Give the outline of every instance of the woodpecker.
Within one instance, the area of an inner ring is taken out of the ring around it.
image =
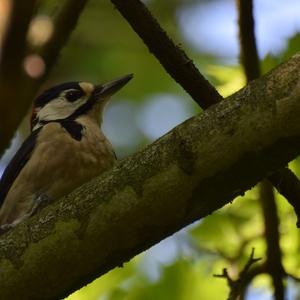
[[[103,172],[112,167],[116,159],[112,146],[101,130],[101,126],[103,110],[111,96],[125,85],[134,76],[130,74],[104,84],[96,85],[86,82],[67,82],[48,89],[35,100],[31,120],[31,133],[11,160],[4,172],[0,182],[0,228],[2,232],[16,225],[33,214],[41,204],[53,201],[69,193],[77,187]]]

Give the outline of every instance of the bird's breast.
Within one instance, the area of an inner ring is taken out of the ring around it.
[[[38,175],[41,179],[40,188],[45,189],[45,192],[54,198],[57,198],[70,192],[77,187],[93,178],[112,167],[115,160],[114,152],[110,143],[102,133],[97,125],[82,119],[81,124],[83,127],[81,140],[74,139],[59,123],[51,123],[46,125],[42,130],[37,142],[38,148],[33,152],[32,163],[37,165],[31,168],[38,170]]]

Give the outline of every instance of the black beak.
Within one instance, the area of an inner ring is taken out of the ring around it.
[[[123,76],[116,79],[107,83],[101,85],[97,85],[95,88],[94,92],[97,97],[108,97],[112,95],[118,91],[128,82],[133,78],[133,74],[129,74],[124,76]]]

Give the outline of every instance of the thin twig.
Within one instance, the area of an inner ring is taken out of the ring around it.
[[[240,245],[235,254],[231,255],[226,254],[222,249],[217,249],[216,255],[217,254],[218,254],[232,264],[235,263],[237,263],[242,257],[247,246],[254,241],[254,240],[262,237],[262,234],[259,233],[254,236],[248,238],[241,241]]]
[[[195,66],[193,62],[179,46],[176,46],[159,24],[144,4],[139,0],[111,0],[111,1],[130,24],[134,30],[140,37],[159,61],[168,73],[172,76],[175,81],[179,83],[186,92],[204,109],[222,100],[222,97],[216,90],[204,77]]]
[[[248,275],[250,271],[251,266],[257,262],[261,260],[261,258],[254,258],[254,248],[253,248],[250,256],[247,262],[239,274],[238,278],[235,280],[230,277],[226,268],[224,268],[222,274],[216,274],[212,276],[220,278],[225,278],[227,281],[228,285],[230,289],[228,300],[236,300],[246,288],[249,284],[250,283],[249,279],[251,278],[251,280],[255,277],[251,276]],[[259,267],[259,272],[260,272],[264,269],[260,268]],[[255,274],[258,275],[257,271]]]
[[[273,188],[270,182],[266,180],[263,180],[260,186],[260,196],[265,226],[265,236],[267,247],[267,259],[266,263],[268,272],[272,278],[274,289],[274,296],[276,300],[280,300],[284,299],[284,283],[283,285],[284,269],[282,263],[280,244],[279,224],[279,220],[277,214],[277,207],[275,202]]]
[[[244,277],[243,283],[241,287],[240,298],[240,300],[245,299],[246,293],[249,286],[253,279],[259,275],[267,273],[267,270],[265,262],[264,263],[258,264],[254,266],[250,269]]]

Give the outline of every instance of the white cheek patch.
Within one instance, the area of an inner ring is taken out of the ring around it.
[[[85,103],[87,102],[88,98],[89,97],[84,97],[79,99],[74,102],[69,102],[63,98],[63,96],[60,97],[48,103],[42,108],[38,111],[37,116],[40,121],[50,121],[55,120],[64,119],[68,117],[74,113],[77,109]]]

